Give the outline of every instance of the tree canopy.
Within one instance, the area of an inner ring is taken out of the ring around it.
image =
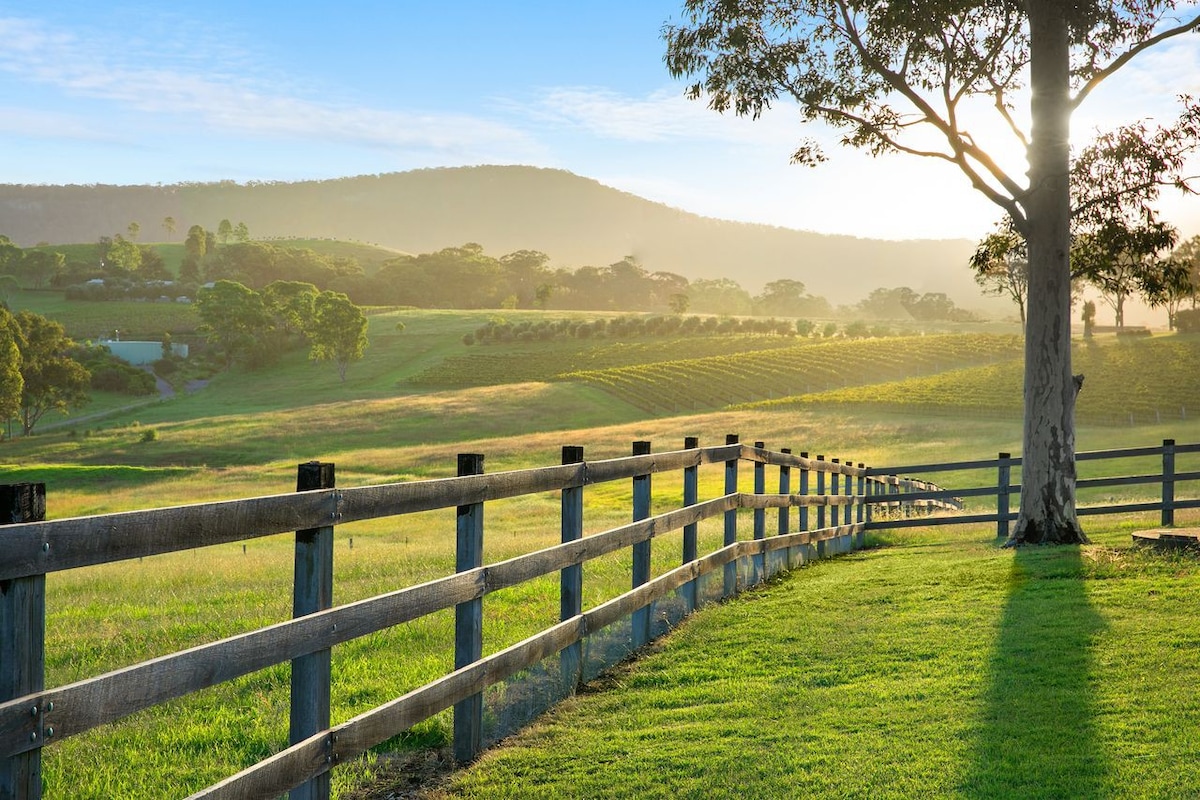
[[[368,343],[367,334],[367,319],[361,310],[344,294],[326,291],[316,297],[313,306],[313,318],[308,333],[311,344],[310,357],[316,361],[329,360],[335,362],[341,380],[345,381],[348,364],[361,358]]]
[[[84,405],[88,399],[87,390],[91,376],[88,370],[67,353],[72,344],[60,323],[27,311],[21,311],[14,316],[18,333],[17,344],[20,353],[22,386],[19,408],[23,433],[29,434],[48,411],[55,410],[64,411]]]
[[[1171,0],[1065,3],[1053,0],[897,2],[836,0],[685,0],[683,23],[664,27],[667,67],[675,76],[694,78],[686,93],[706,100],[713,110],[757,117],[780,98],[795,101],[807,121],[821,121],[842,133],[841,143],[876,154],[906,153],[950,164],[1005,213],[1029,250],[1021,508],[1012,543],[1085,540],[1075,512],[1074,404],[1080,382],[1071,375],[1070,342],[1071,274],[1070,116],[1102,82],[1149,49],[1198,28],[1200,17],[1193,9],[1179,16]],[[1146,168],[1186,186],[1170,167],[1187,149],[1200,111],[1185,97],[1183,116],[1175,126],[1124,129],[1102,144],[1094,164],[1098,194],[1073,213],[1102,216],[1137,196],[1148,197]],[[967,122],[973,113],[989,107],[1027,155],[1028,171],[1024,177],[1007,169]],[[825,157],[815,140],[801,140],[792,157],[801,164],[817,164]],[[1028,125],[1014,102],[1027,91],[1029,98]]]

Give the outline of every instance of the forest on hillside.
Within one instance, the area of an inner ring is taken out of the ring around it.
[[[103,237],[92,246],[20,248],[0,235],[0,275],[26,288],[60,288],[72,300],[95,301],[135,299],[191,302],[202,286],[230,280],[257,291],[278,280],[310,283],[316,290],[343,293],[358,305],[409,306],[419,308],[581,310],[744,315],[810,319],[837,316],[938,321],[971,321],[979,317],[960,308],[944,292],[919,293],[909,287],[879,288],[855,304],[836,308],[827,298],[809,292],[803,281],[777,278],[755,295],[731,277],[691,280],[677,273],[651,269],[632,254],[602,266],[553,267],[546,253],[525,248],[496,257],[474,242],[417,255],[399,254],[367,267],[354,257],[276,242],[251,241],[248,226],[223,219],[214,232],[195,224],[188,230],[177,267],[168,265],[160,246],[136,243],[140,228],[132,222],[124,234]]]
[[[547,254],[556,266],[607,265],[629,253],[655,271],[673,272],[694,281],[734,277],[753,294],[773,280],[795,279],[836,305],[854,302],[861,287],[906,285],[919,292],[944,292],[969,309],[989,306],[973,283],[967,264],[973,247],[970,241],[880,241],[706,218],[629,194],[561,170],[513,166],[427,169],[320,181],[237,184],[231,181],[153,186],[0,186],[0,230],[20,246],[96,241],[137,221],[145,241],[181,242],[193,224],[211,228],[221,218],[245,222],[257,240],[302,238],[367,243],[406,253],[430,253],[474,241],[490,253],[505,254],[532,247]],[[168,217],[176,222],[169,232],[160,224]]]

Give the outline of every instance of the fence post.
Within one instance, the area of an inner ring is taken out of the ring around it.
[[[684,507],[695,505],[698,501],[698,466],[689,466],[684,468],[683,483],[683,503]],[[697,523],[689,523],[683,527],[683,542],[682,563],[686,564],[698,558]],[[694,580],[684,585],[684,599],[688,614],[696,609],[698,602],[698,582]],[[697,449],[699,445],[698,437],[685,437],[684,449]]]
[[[823,467],[824,455],[817,454],[816,493],[819,497],[825,495],[826,474]],[[817,507],[817,519],[816,526],[818,530],[825,528],[826,514],[826,506],[823,504]],[[818,554],[823,555],[823,551]]]
[[[844,478],[844,487],[846,498],[852,498],[854,494],[854,478],[848,471]],[[843,525],[850,525],[852,521],[853,506],[853,502],[849,502],[843,508]],[[854,464],[853,459],[847,459],[845,463],[847,467],[853,468]]]
[[[998,457],[997,528],[996,539],[1007,539],[1009,535],[1009,517],[1011,474],[1011,454],[1006,452],[999,452]]]
[[[791,492],[791,465],[782,464],[779,469],[779,495],[787,497]],[[784,535],[790,532],[790,505],[786,505],[779,508],[778,519],[778,535]],[[792,448],[781,448],[780,452],[786,455],[792,455]]]
[[[880,487],[880,484],[874,475],[869,475],[866,479],[866,498],[870,499],[874,499]],[[864,516],[868,525],[875,521],[875,503],[865,503],[866,509]]]
[[[759,460],[754,462],[754,494],[759,495],[765,495],[765,464]],[[765,538],[765,509],[755,507],[753,517],[753,539],[761,539]],[[765,443],[761,441],[756,441],[753,446],[760,451],[765,451]]]
[[[725,481],[724,490],[726,495],[735,494],[738,490],[738,457],[725,461]],[[725,511],[724,520],[724,546],[728,546],[737,542],[737,508]],[[735,593],[737,581],[737,564],[735,560],[725,564],[723,580],[723,596],[728,597]],[[733,445],[738,444],[739,438],[738,434],[726,434],[726,445]]]
[[[581,539],[583,530],[583,485],[563,488],[561,495],[561,542],[565,543]],[[582,564],[574,564],[563,568],[560,572],[560,622],[582,614]],[[572,693],[581,679],[582,653],[581,642],[575,642],[562,650],[560,656],[560,675],[563,689]],[[563,446],[562,451],[562,461],[563,465],[583,463],[584,459],[584,448],[576,446]]]
[[[293,660],[291,669],[289,742],[293,745],[330,727],[331,650],[325,649]],[[333,607],[333,525],[295,532],[293,617],[297,618]],[[335,488],[335,464],[312,461],[297,466],[297,491],[302,492]],[[330,795],[330,773],[327,771],[290,791],[290,800],[327,800]]]
[[[860,462],[857,466],[861,472],[857,480],[857,509],[855,518],[857,523],[862,524],[866,523],[866,506],[864,501],[866,494],[866,478],[865,473],[866,465]],[[861,549],[865,547],[866,531],[861,529],[857,535],[857,546]]]
[[[749,582],[756,584],[764,580],[766,567],[764,553],[752,554],[751,563],[752,574]],[[762,541],[765,537],[765,508],[755,507],[753,514],[753,539]],[[754,465],[754,494],[760,497],[765,495],[765,463],[755,460]],[[761,454],[766,448],[765,442],[757,441],[753,445]]]
[[[468,762],[482,750],[483,695],[481,691],[455,704],[453,716],[453,746],[455,759],[460,762]],[[483,502],[457,506],[457,520],[456,573],[482,567],[483,535]],[[455,605],[455,670],[469,665],[482,657],[482,597]],[[480,454],[458,454],[458,476],[482,475],[484,471],[484,456]]]
[[[1175,444],[1175,439],[1163,439],[1163,446],[1162,463],[1163,469],[1161,525],[1166,526],[1173,526],[1174,522]]]
[[[779,468],[779,494],[790,502],[791,486],[791,466],[786,464],[781,464]],[[790,504],[781,506],[778,511],[777,535],[783,535],[789,533],[790,523]],[[776,557],[775,563],[782,569],[791,570],[794,566],[794,556],[796,551],[796,547],[788,547]],[[780,452],[785,455],[790,456],[792,452],[791,448],[781,448]]]
[[[649,517],[651,510],[651,474],[647,473],[633,477],[633,512],[632,517],[635,522]],[[649,539],[633,545],[632,588],[637,588],[650,580],[651,570],[651,543]],[[647,643],[651,638],[651,606],[645,606],[634,611],[632,615],[632,644],[635,649]],[[634,441],[632,447],[632,454],[636,456],[651,454],[651,441]]]
[[[809,470],[805,468],[801,468],[799,474],[799,481],[798,494],[802,496],[807,496],[809,492]],[[808,530],[808,524],[809,510],[807,505],[801,505],[798,510],[798,523],[800,532],[804,532]],[[808,452],[804,451],[800,455],[801,458],[807,460],[809,456]]]
[[[44,639],[45,635],[45,574],[0,581],[0,702],[42,691],[45,687]],[[45,709],[32,709],[32,715],[38,718],[31,736],[36,737],[36,746],[29,751],[0,760],[0,797],[18,800],[37,800],[42,796],[41,743],[52,735],[53,728],[47,724]],[[42,521],[45,516],[45,483],[19,483],[0,486],[0,525]]]
[[[841,490],[840,485],[840,459],[834,457],[831,461],[834,471],[830,473],[830,493],[835,502],[840,499]],[[836,528],[841,525],[841,506],[833,505],[830,509],[830,527]],[[832,540],[833,553],[838,554],[842,552],[842,536],[837,536]]]
[[[855,516],[855,522],[860,523],[865,523],[865,505],[862,501],[866,494],[866,479],[865,472],[861,472],[857,479],[857,495],[858,501],[856,504],[857,508]],[[859,463],[857,466],[860,471],[865,470],[865,464]]]

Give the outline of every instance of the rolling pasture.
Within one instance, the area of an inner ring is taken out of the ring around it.
[[[959,376],[1020,369],[1015,336],[980,334],[823,341],[754,336],[536,342],[467,347],[460,340],[490,315],[381,309],[370,314],[370,347],[341,384],[334,370],[292,353],[267,370],[221,372],[201,391],[5,443],[5,481],[45,481],[50,518],[286,492],[294,489],[296,463],[317,459],[337,463],[339,487],[454,475],[457,452],[484,453],[487,472],[557,464],[562,445],[581,445],[588,460],[628,455],[631,440],[651,440],[656,451],[678,449],[687,435],[713,445],[729,434],[875,465],[975,458],[1021,449],[1019,419],[986,413]],[[1131,726],[1143,732],[1143,760],[1127,749],[1108,752],[1085,783],[1103,790],[1118,778],[1147,781],[1149,797],[1200,777],[1191,766],[1173,777],[1161,754],[1176,747],[1171,714],[1193,726],[1198,710],[1170,684],[1134,677],[1156,656],[1167,669],[1182,655],[1169,640],[1200,636],[1196,624],[1173,615],[1138,617],[1137,598],[1174,598],[1200,584],[1195,564],[1129,555],[1125,547],[1132,519],[1098,532],[1099,544],[1070,565],[1051,555],[1027,563],[995,550],[980,529],[881,537],[887,548],[806,569],[804,577],[701,614],[646,661],[611,679],[632,694],[581,696],[445,789],[452,796],[555,796],[555,772],[605,795],[604,786],[626,786],[627,796],[657,796],[644,780],[673,759],[698,782],[661,782],[658,797],[748,783],[749,795],[771,796],[802,773],[813,796],[846,796],[883,779],[883,763],[911,763],[892,783],[891,797],[928,780],[934,794],[1003,797],[1013,784],[972,766],[1011,739],[989,737],[986,721],[1004,713],[1002,675],[1023,645],[1007,632],[1013,602],[1035,603],[1048,581],[1078,578],[1088,601],[1070,600],[1092,648],[1086,668],[1105,688],[1072,709],[1082,721],[1111,708],[1084,732],[1102,748],[1113,748]],[[290,617],[292,539],[282,536],[52,575],[48,582],[47,682],[53,686]],[[154,709],[46,750],[47,797],[181,797],[286,744],[288,671],[283,665]],[[336,604],[447,575],[454,567],[454,514],[432,513],[337,527]],[[333,649],[335,724],[444,673],[453,662],[453,618],[445,613]],[[1196,342],[1173,335],[1130,344],[1108,340],[1080,350],[1086,397],[1122,389],[1135,398],[1194,380]],[[551,494],[489,504],[485,562],[523,553],[558,541],[558,497]],[[557,583],[545,580],[487,598],[485,652],[494,652],[557,619]],[[1077,444],[1083,449],[1200,440],[1200,424],[1139,414],[1133,426],[1083,416]],[[585,570],[585,608],[628,588],[629,558],[606,558]],[[606,487],[586,494],[585,526],[591,533],[628,521],[629,493]],[[390,780],[386,758],[335,771],[335,789],[347,798],[362,781]],[[450,717],[443,714],[418,727],[391,748],[446,744]],[[954,378],[961,389],[932,416],[905,398],[946,397],[935,388]],[[630,771],[601,770],[609,777],[581,777],[568,765],[624,759]],[[729,385],[743,388],[697,394],[731,363],[750,364]],[[669,538],[655,550],[655,575],[676,563],[679,543]],[[711,750],[719,745],[767,758],[761,771]],[[1140,629],[1147,655],[1126,664],[1116,655]],[[782,676],[800,676],[784,703],[771,705]],[[717,471],[701,479],[701,498],[722,493]],[[802,744],[791,761],[768,756],[786,741]],[[679,483],[664,479],[654,491],[677,502]],[[721,539],[715,527],[701,530],[702,552]],[[705,659],[700,652],[739,652],[735,660]],[[809,726],[785,708],[813,709]],[[835,756],[849,751],[858,769],[847,770]],[[719,693],[738,686],[752,687],[742,699]],[[916,370],[908,391],[892,380]],[[540,318],[535,312],[499,312],[510,318]],[[83,329],[64,307],[67,330]],[[876,756],[867,740],[889,742]]]

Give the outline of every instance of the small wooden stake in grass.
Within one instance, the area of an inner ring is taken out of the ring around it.
[[[483,694],[479,692],[454,705],[453,726],[454,756],[460,762],[468,762],[482,750]],[[483,542],[483,502],[457,506],[457,533],[456,572],[463,572],[482,566]],[[462,668],[482,658],[482,598],[457,604],[455,619],[455,669]],[[458,476],[482,475],[484,456],[480,454],[458,454]]]
[[[289,741],[294,744],[330,727],[331,650],[325,649],[292,660]],[[296,532],[295,543],[293,616],[297,618],[332,607],[333,567],[333,525]],[[298,465],[297,492],[335,488],[335,464],[314,461]],[[328,800],[330,793],[330,775],[327,771],[289,792],[290,800]]]
[[[45,574],[0,581],[0,702],[44,690]],[[42,795],[41,746],[52,730],[45,709],[31,707],[33,729],[30,735],[32,748],[26,752],[0,760],[0,797],[18,800],[38,800]],[[0,525],[39,521],[45,518],[45,483],[22,483],[0,486]]]

